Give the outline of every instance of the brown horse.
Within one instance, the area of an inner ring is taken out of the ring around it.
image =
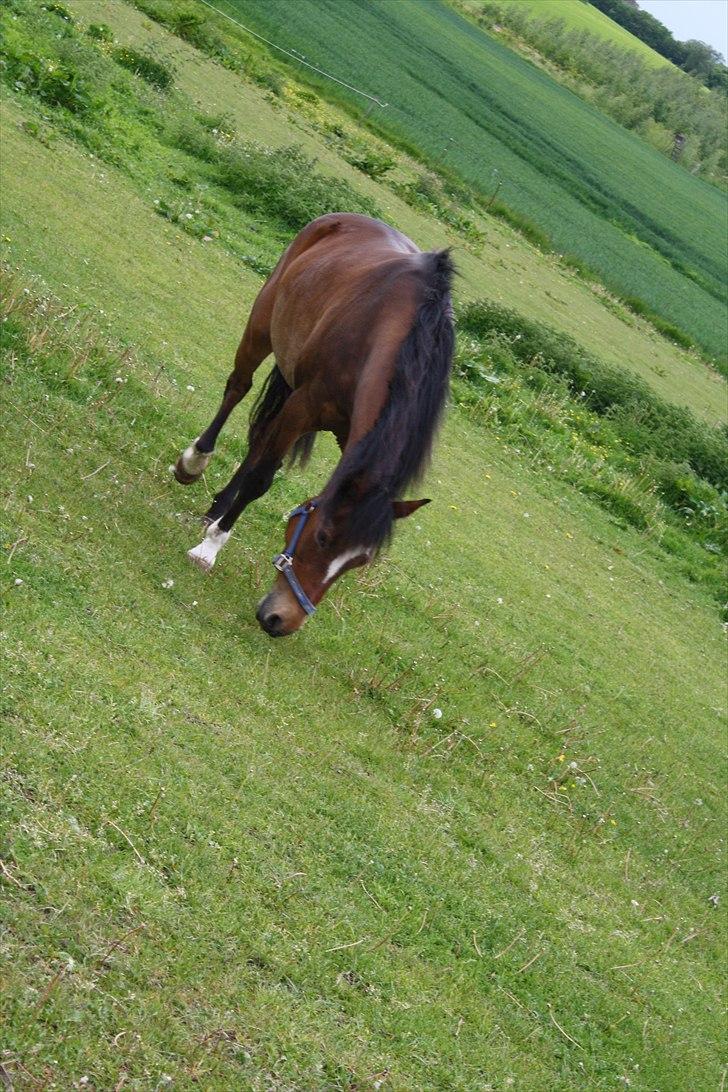
[[[272,590],[259,604],[256,617],[269,636],[284,636],[298,629],[341,573],[370,561],[390,537],[394,519],[408,515],[427,501],[403,501],[400,494],[424,469],[447,393],[454,342],[450,289],[453,268],[447,251],[423,253],[405,236],[384,223],[359,215],[342,213],[323,216],[306,226],[288,247],[254,303],[219,410],[208,428],[181,454],[173,471],[183,485],[199,479],[210,460],[218,434],[234,407],[250,390],[254,371],[273,350],[277,362],[252,410],[247,457],[207,512],[206,538],[187,555],[208,572],[244,508],[267,491],[286,454],[305,463],[318,430],[331,430],[342,449],[341,460],[319,496],[290,513],[284,551],[273,561],[280,574]]]

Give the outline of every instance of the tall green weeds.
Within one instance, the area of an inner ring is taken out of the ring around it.
[[[649,534],[679,560],[689,578],[705,585],[722,605],[727,601],[725,557],[728,552],[728,433],[698,421],[687,410],[662,401],[639,379],[594,357],[567,336],[488,301],[476,301],[459,310],[459,346],[456,361],[455,397],[467,414],[507,436],[512,443],[529,451],[549,472],[558,474],[622,521]]]
[[[152,52],[113,45],[113,37],[93,23],[85,34],[60,11],[35,6],[27,0],[12,0],[13,12],[23,17],[4,20],[0,78],[17,92],[27,94],[53,111],[47,120],[100,157],[125,170],[137,182],[150,178],[158,188],[154,209],[188,233],[208,242],[221,240],[247,264],[264,275],[272,267],[282,239],[324,213],[346,210],[380,217],[379,205],[345,180],[322,173],[299,146],[276,149],[236,140],[228,120],[197,115],[189,99],[173,89],[174,69],[168,60]],[[172,20],[174,28],[190,41],[203,43],[208,51],[222,47],[207,29],[207,22],[192,8],[174,8],[149,0],[149,13]],[[240,238],[255,232],[258,220],[265,221],[266,229],[255,254]],[[169,185],[160,190],[158,182],[162,160],[168,162]]]

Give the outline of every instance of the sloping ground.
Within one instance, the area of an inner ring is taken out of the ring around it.
[[[402,529],[392,557],[363,579],[345,583],[300,638],[271,646],[253,622],[253,604],[271,580],[268,558],[281,541],[280,512],[321,485],[332,456],[329,446],[305,477],[284,478],[241,524],[218,571],[207,582],[187,566],[183,551],[197,536],[204,491],[182,491],[169,480],[165,465],[201,420],[182,381],[194,378],[194,398],[213,405],[220,382],[209,365],[204,299],[162,301],[155,287],[176,276],[181,257],[192,282],[211,276],[158,222],[150,233],[129,205],[126,228],[144,248],[144,272],[167,334],[169,375],[112,352],[100,366],[53,355],[55,334],[40,339],[33,358],[16,346],[9,359],[7,462],[3,542],[13,550],[5,584],[7,651],[3,774],[8,964],[6,1050],[38,1080],[147,1087],[171,1077],[178,1086],[329,1089],[388,1081],[393,1088],[470,1088],[511,1077],[525,1088],[611,1088],[625,1074],[635,1087],[707,1087],[719,1080],[715,1017],[722,965],[712,897],[722,869],[718,718],[723,698],[721,635],[713,608],[591,505],[520,468],[516,455],[452,415],[438,452],[427,519]],[[99,190],[88,215],[111,225],[123,194],[112,184]],[[228,439],[207,488],[230,472],[237,444]],[[219,297],[230,300],[235,288],[219,271]],[[140,344],[156,349],[158,332],[151,328]]]
[[[454,244],[459,271],[458,294],[467,297],[489,296],[562,329],[607,361],[637,371],[660,395],[689,408],[712,423],[725,419],[725,383],[714,371],[660,337],[645,323],[621,310],[622,318],[606,307],[602,298],[553,259],[538,252],[513,231],[488,217],[477,222],[487,239],[480,253],[474,253],[438,224],[410,208],[385,187],[347,165],[299,116],[207,59],[124,3],[110,5],[105,0],[85,0],[70,7],[84,19],[109,22],[120,42],[139,45],[147,42],[176,64],[178,86],[206,111],[228,111],[242,137],[278,147],[299,143],[329,172],[349,179],[364,192],[373,196],[388,216],[424,248]],[[69,203],[77,208],[78,231],[84,233],[83,208],[86,202],[71,177],[63,183],[68,192],[61,203],[45,188],[21,195],[25,170],[32,170],[35,156],[50,164],[53,156],[11,126],[6,137],[7,161],[14,156],[27,166],[9,175],[4,185],[17,191],[17,200],[6,202],[7,228],[11,258],[16,262],[32,257],[32,268],[66,281],[79,302],[91,299],[107,310],[113,303],[105,294],[105,281],[90,283],[87,269],[81,260],[71,275],[65,246],[54,247],[60,226],[44,237],[39,225],[51,222]],[[236,332],[235,326],[216,326],[216,357],[224,371]],[[77,169],[95,185],[103,184],[101,167],[94,168],[77,156]],[[152,218],[155,192],[150,192],[148,208]],[[23,207],[25,220],[15,221],[16,209]],[[250,272],[241,267],[243,278]]]
[[[718,189],[689,174],[438,0],[400,0],[395,4],[331,0],[299,0],[294,6],[280,0],[224,0],[224,7],[282,46],[305,53],[310,60],[342,79],[374,92],[390,105],[371,117],[380,130],[439,162],[446,153],[449,167],[488,197],[496,169],[503,181],[502,200],[543,228],[559,249],[572,253],[597,272],[614,292],[644,299],[652,310],[689,333],[708,351],[720,356],[725,350],[725,247],[714,225],[726,223],[726,198]],[[327,92],[355,100],[354,94],[328,85]]]
[[[583,0],[550,0],[546,3],[541,0],[502,0],[506,4],[529,9],[540,18],[545,17],[562,20],[569,29],[584,31],[607,40],[621,48],[638,53],[642,60],[655,66],[668,65],[672,63],[596,8]],[[475,10],[478,6],[478,0],[471,0],[471,5]]]
[[[614,525],[601,510],[547,475],[536,474],[494,435],[451,411],[427,488],[435,502],[401,529],[389,558],[360,578],[343,582],[302,635],[272,645],[253,622],[254,603],[269,583],[285,510],[321,485],[335,457],[325,443],[308,472],[285,475],[240,524],[214,574],[205,581],[183,556],[197,536],[206,487],[182,491],[165,467],[215,406],[230,354],[260,280],[223,250],[195,241],[156,215],[131,182],[59,140],[51,150],[16,127],[23,117],[16,103],[3,114],[3,235],[22,276],[5,284],[3,420],[6,424],[1,538],[7,561],[3,583],[2,799],[3,1065],[18,1087],[273,1089],[588,1089],[690,1090],[720,1086],[721,911],[714,904],[725,866],[721,755],[725,711],[723,637],[712,602],[685,582],[646,537]],[[61,298],[134,349],[97,344],[75,325],[81,312],[43,301],[34,268]],[[228,476],[241,451],[242,409],[208,474],[207,491]],[[244,88],[227,102],[251,128],[266,121],[264,101]],[[239,85],[201,60],[193,77],[209,96]],[[441,229],[413,220],[437,242]]]

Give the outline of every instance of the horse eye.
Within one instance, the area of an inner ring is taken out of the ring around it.
[[[322,530],[317,530],[315,537],[316,544],[322,549],[328,546],[330,541],[329,536],[326,532]]]

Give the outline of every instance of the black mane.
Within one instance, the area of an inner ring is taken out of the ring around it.
[[[454,344],[450,290],[454,267],[448,250],[422,254],[422,297],[413,325],[398,352],[386,402],[374,426],[341,460],[321,498],[322,519],[331,518],[341,504],[349,500],[353,505],[346,529],[347,541],[378,553],[391,537],[393,522],[392,500],[399,499],[408,486],[421,477],[429,461],[433,440],[447,397]]]

